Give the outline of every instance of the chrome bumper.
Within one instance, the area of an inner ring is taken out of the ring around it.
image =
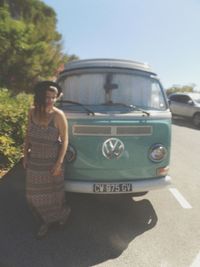
[[[126,181],[98,182],[93,181],[89,182],[77,181],[69,180],[65,180],[65,190],[69,192],[83,193],[100,194],[120,194],[129,193],[142,192],[149,191],[162,188],[167,186],[171,184],[171,177],[169,176],[164,176],[166,177],[158,178],[147,179],[132,181]],[[95,183],[102,184],[108,184],[106,185],[113,184],[132,184],[132,191],[126,192],[93,192],[93,186]]]

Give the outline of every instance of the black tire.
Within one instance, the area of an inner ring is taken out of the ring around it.
[[[199,128],[200,126],[200,112],[198,112],[194,114],[193,119],[193,124],[194,126]]]

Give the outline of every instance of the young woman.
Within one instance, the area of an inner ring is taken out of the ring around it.
[[[36,238],[42,238],[47,234],[49,227],[52,223],[57,222],[62,226],[66,223],[70,212],[70,207],[65,205],[64,180],[63,163],[68,144],[68,127],[67,120],[63,112],[54,106],[55,102],[62,94],[61,89],[58,84],[50,81],[43,81],[36,84],[35,88],[34,105],[29,112],[28,124],[26,136],[24,144],[24,157],[23,164],[26,169],[26,195],[28,203],[33,213],[40,218],[41,224]]]

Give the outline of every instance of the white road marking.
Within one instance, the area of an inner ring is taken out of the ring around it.
[[[200,265],[200,251],[199,253],[193,262],[191,266],[190,264],[190,267],[199,267]]]
[[[192,207],[189,203],[176,188],[169,188],[170,191],[182,207],[186,209],[191,209]]]

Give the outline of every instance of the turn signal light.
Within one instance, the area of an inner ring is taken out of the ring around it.
[[[166,176],[168,174],[169,170],[169,166],[165,166],[167,167],[162,167],[157,169],[156,172],[157,176]]]

